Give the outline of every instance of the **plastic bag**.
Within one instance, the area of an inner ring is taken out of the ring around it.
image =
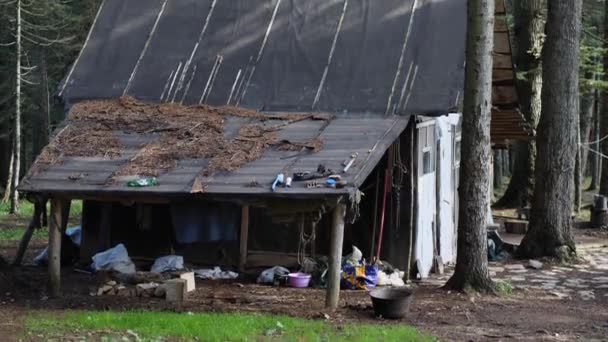
[[[378,265],[355,265],[345,264],[342,266],[341,279],[341,287],[346,289],[357,290],[355,289],[369,290],[375,287],[377,283],[378,271]]]
[[[77,226],[66,229],[65,233],[70,239],[70,240],[76,247],[80,247],[81,241],[81,226]],[[36,265],[43,266],[48,263],[48,245],[41,253],[34,258],[34,262]],[[66,250],[65,248],[62,250]]]
[[[197,277],[202,279],[221,280],[225,280],[234,279],[238,277],[238,273],[230,271],[222,271],[220,267],[216,267],[212,269],[203,269],[195,270],[194,272]]]
[[[156,259],[154,263],[151,268],[151,272],[158,273],[162,273],[164,272],[180,270],[184,268],[184,262],[182,256],[172,255],[164,256]]]
[[[134,264],[129,257],[126,249],[123,244],[119,244],[114,247],[103,252],[96,254],[92,257],[93,262],[91,266],[95,271],[99,271],[103,270],[108,271],[116,271],[127,274],[137,272]]]
[[[398,287],[405,286],[405,282],[403,280],[405,273],[396,269],[392,273],[388,274],[382,271],[378,271],[377,284],[379,286],[394,286]]]
[[[274,284],[275,275],[278,276],[283,276],[289,274],[290,272],[289,270],[281,266],[276,266],[269,269],[264,270],[258,277],[257,279],[257,283],[260,284],[265,284],[270,285]]]

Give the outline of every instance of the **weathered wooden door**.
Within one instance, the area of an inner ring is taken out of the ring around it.
[[[418,125],[417,130],[418,134],[417,187],[417,211],[416,242],[415,255],[418,267],[418,272],[422,278],[427,278],[433,264],[434,250],[434,230],[436,206],[435,171],[436,160],[435,155],[436,151],[435,146],[435,125],[434,121],[428,121]]]

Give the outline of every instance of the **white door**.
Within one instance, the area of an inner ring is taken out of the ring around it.
[[[435,188],[435,129],[434,122],[426,122],[418,125],[418,177],[417,200],[418,206],[417,215],[416,238],[416,245],[415,254],[420,275],[423,278],[428,277],[433,264],[434,235],[433,231],[434,227],[436,203]]]
[[[456,142],[457,138],[458,122],[460,118],[460,114],[450,114],[448,117],[442,117],[437,119],[438,145],[437,167],[436,169],[439,200],[437,204],[438,215],[437,234],[438,251],[441,256],[444,263],[452,263],[456,261],[456,227],[457,195],[459,164],[459,152],[460,144]]]
[[[453,182],[453,135],[452,126],[447,117],[437,119],[438,142],[437,171],[437,183],[439,199],[437,203],[438,216],[437,233],[438,251],[444,263],[450,263],[455,261],[455,255],[452,242],[453,242],[455,231],[454,217],[453,213],[454,207]]]

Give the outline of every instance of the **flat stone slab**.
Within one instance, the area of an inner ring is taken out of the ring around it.
[[[522,282],[526,281],[526,278],[522,276],[514,276],[510,277],[510,279],[511,281]]]
[[[586,300],[590,300],[595,299],[595,295],[593,291],[578,291],[577,294],[582,298],[580,299]]]
[[[526,270],[524,265],[522,264],[508,264],[510,265],[505,265],[504,268],[511,271],[514,270]]]

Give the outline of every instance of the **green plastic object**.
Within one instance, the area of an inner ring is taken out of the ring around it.
[[[133,180],[129,181],[127,184],[128,187],[144,187],[157,186],[158,182],[156,178],[154,177],[143,177],[145,178],[140,178]]]

